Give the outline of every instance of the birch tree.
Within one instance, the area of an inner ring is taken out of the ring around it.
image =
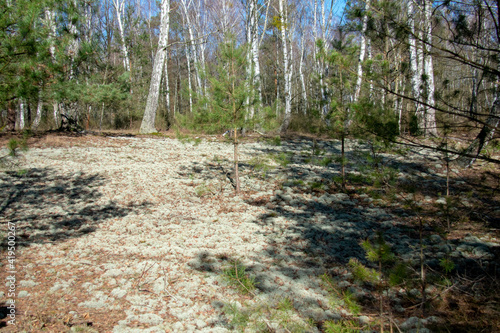
[[[418,120],[422,117],[421,115],[423,111],[420,101],[421,92],[420,88],[422,84],[421,79],[422,78],[421,71],[419,52],[417,43],[415,21],[415,9],[413,0],[409,0],[407,8],[408,18],[408,23],[410,31],[408,36],[409,44],[409,58],[410,66],[411,88],[415,106],[415,114]]]
[[[301,45],[300,49],[299,70],[299,75],[301,86],[301,95],[302,99],[301,101],[302,111],[304,115],[306,115],[308,106],[307,99],[307,91],[304,71],[305,63],[305,33],[303,32],[300,45]]]
[[[334,8],[333,8],[336,1],[328,2],[324,0],[313,0],[311,9],[313,14],[312,29],[312,33],[315,43],[313,50],[314,63],[315,71],[319,77],[319,85],[321,100],[321,113],[322,119],[328,123],[327,117],[330,110],[330,97],[329,99],[330,89],[325,80],[329,73],[328,63],[320,56],[320,49],[331,42],[331,23],[333,22]],[[322,40],[322,47],[317,44],[318,40]]]
[[[279,21],[277,26],[281,33],[283,64],[284,86],[284,91],[285,107],[283,120],[281,128],[281,132],[284,133],[287,131],[291,121],[291,111],[292,89],[291,82],[292,76],[291,55],[290,30],[288,19],[288,3],[285,3],[284,0],[279,0]]]
[[[194,65],[195,73],[196,84],[198,89],[202,89],[203,86],[202,83],[200,71],[200,66],[198,54],[196,44],[196,38],[194,30],[194,25],[190,16],[190,11],[189,9],[193,3],[193,0],[180,0],[180,1],[184,15],[186,28],[188,33],[188,37],[189,51],[190,53],[189,58],[193,61]]]
[[[125,8],[125,0],[113,0],[113,5],[115,9],[117,23],[120,36],[120,42],[121,50],[123,58],[123,64],[125,71],[130,72],[130,60],[127,47],[125,38],[125,34],[123,24],[123,19]]]
[[[358,102],[361,90],[362,81],[363,77],[363,64],[365,57],[367,46],[367,37],[368,15],[370,8],[370,0],[366,0],[365,5],[362,21],[362,29],[360,37],[360,52],[358,62],[357,75],[357,79],[354,93],[353,102]]]
[[[431,51],[433,41],[432,34],[432,10],[433,0],[424,0],[424,13],[425,17],[424,22],[425,26],[423,46],[424,50],[424,61],[423,61],[425,84],[425,98],[426,96],[425,106],[422,124],[426,136],[430,135],[437,136],[437,130],[434,105],[435,107],[434,95],[435,91],[434,78],[433,61]]]
[[[253,103],[250,103],[250,98],[254,98],[258,107],[262,100],[262,85],[259,54],[260,46],[265,32],[267,23],[269,6],[269,0],[261,3],[257,0],[248,0],[246,6],[246,21],[247,43],[249,46],[249,50],[247,54],[247,77],[249,78],[248,83],[250,86],[251,93],[248,98],[247,104],[252,104],[249,111],[249,117],[254,118],[254,110]],[[262,10],[265,9],[264,20],[264,25],[262,35],[260,34],[259,23]]]
[[[160,32],[156,54],[154,61],[148,97],[147,99],[145,111],[141,125],[140,132],[144,134],[158,132],[155,128],[155,121],[158,105],[161,82],[167,49],[169,26],[170,0],[162,0],[161,4],[160,23]]]
[[[55,13],[51,8],[46,8],[44,12],[45,16],[44,17],[43,22],[48,28],[48,36],[49,52],[52,62],[55,63],[56,61],[56,50],[55,46],[56,30],[56,24],[55,26],[56,17]],[[53,117],[55,126],[58,127],[60,123],[59,108],[59,103],[56,99],[52,101],[53,113]]]

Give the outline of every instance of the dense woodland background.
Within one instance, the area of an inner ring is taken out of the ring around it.
[[[291,0],[196,0],[158,1],[145,0],[77,1],[7,1],[0,3],[0,78],[1,128],[6,129],[57,129],[66,118],[74,119],[84,129],[130,129],[147,133],[169,129],[173,125],[217,133],[234,126],[258,130],[291,130],[315,133],[375,135],[390,139],[406,134],[457,138],[459,134],[469,134],[458,151],[472,159],[493,137],[499,121],[499,99],[500,17],[498,1],[377,1],[371,0],[342,2],[319,0],[309,1]]]

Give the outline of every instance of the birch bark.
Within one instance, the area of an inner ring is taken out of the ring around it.
[[[187,28],[189,37],[189,41],[191,56],[195,66],[195,76],[198,89],[202,90],[203,87],[201,77],[199,70],[199,65],[197,51],[195,41],[195,37],[192,23],[189,14],[188,6],[192,3],[192,0],[187,4],[187,0],[180,0],[186,21]]]
[[[193,111],[193,100],[192,96],[193,88],[192,90],[191,65],[191,59],[189,50],[187,44],[185,46],[186,60],[187,64],[188,84],[189,104],[189,109],[191,114]]]
[[[327,88],[324,81],[324,77],[326,74],[326,70],[325,65],[322,59],[318,55],[319,48],[316,45],[314,48],[314,57],[316,60],[316,70],[319,75],[319,79],[321,98],[321,114],[323,119],[325,120],[329,112],[328,101],[328,95]],[[320,0],[318,5],[318,1],[314,0],[313,17],[313,33],[315,42],[319,39],[326,43],[324,39],[324,29],[321,23],[321,19],[324,15],[324,0]],[[318,8],[320,7],[323,14],[318,13]]]
[[[303,71],[305,54],[305,36],[303,33],[301,41],[301,50],[299,68],[299,75],[301,84],[302,102],[301,100],[302,111],[304,115],[306,115],[308,106],[307,103],[307,92],[305,80],[305,76]]]
[[[37,129],[40,124],[42,114],[43,102],[40,91],[39,93],[37,107],[36,114],[35,118],[31,127],[33,129]]]
[[[279,11],[281,20],[280,25],[282,44],[283,62],[284,84],[284,88],[285,108],[283,122],[281,128],[281,132],[283,133],[287,131],[290,124],[291,118],[291,86],[292,68],[290,62],[289,38],[288,15],[288,10],[284,3],[284,0],[279,0]]]
[[[170,0],[162,0],[161,4],[160,25],[160,32],[157,51],[154,62],[152,75],[149,92],[147,100],[146,107],[141,125],[140,132],[145,134],[157,132],[155,128],[155,122],[157,107],[158,109],[159,94],[165,59],[168,40],[169,24]]]
[[[129,72],[130,70],[130,61],[127,46],[126,47],[125,35],[122,21],[122,17],[124,14],[125,4],[125,0],[113,0],[113,5],[115,9],[116,13],[116,17],[118,25],[120,35],[121,45],[121,49],[123,56],[123,65],[125,70]]]
[[[75,59],[76,59],[80,49],[80,40],[78,27],[74,24],[72,18],[68,22],[68,29],[73,39],[71,41],[68,50],[68,54],[70,59],[70,63],[69,80],[76,80],[75,63]],[[61,103],[62,113],[78,121],[78,104],[75,102],[73,102],[68,105]],[[79,2],[74,0],[73,4],[75,8],[78,8]]]
[[[165,95],[165,100],[167,112],[170,116],[171,109],[170,111],[170,91],[168,65],[168,60],[165,60],[164,71],[164,75]],[[168,49],[167,50],[166,48],[165,53],[166,51],[165,58],[168,59]]]
[[[410,27],[409,42],[409,50],[410,70],[412,93],[413,97],[415,101],[415,115],[420,119],[421,117],[422,109],[420,101],[421,96],[420,92],[421,82],[421,74],[419,67],[420,61],[419,57],[420,51],[418,50],[416,34],[415,33],[415,12],[413,0],[409,0],[407,8],[408,18],[408,22]]]
[[[25,112],[26,114],[25,106],[25,102],[21,97],[18,109],[17,121],[16,128],[18,130],[23,130],[25,127]]]
[[[353,101],[356,103],[359,99],[361,89],[363,72],[363,64],[365,57],[367,45],[367,36],[368,12],[370,9],[370,0],[367,0],[365,4],[365,8],[362,21],[362,28],[360,46],[360,53],[358,61],[357,75],[357,79],[355,89]]]
[[[56,52],[54,40],[56,38],[56,34],[55,19],[56,19],[54,11],[47,9],[45,11],[45,18],[44,16],[45,23],[49,29],[49,50],[52,61],[56,61]],[[60,123],[58,102],[54,100],[52,104],[53,108],[53,114],[54,122],[56,129]]]
[[[433,61],[431,53],[432,37],[432,10],[433,0],[424,0],[425,26],[424,57],[425,93],[426,99],[426,106],[424,114],[424,123],[425,135],[437,136],[438,133],[436,124],[434,104],[435,104],[434,95],[435,91],[434,80]]]

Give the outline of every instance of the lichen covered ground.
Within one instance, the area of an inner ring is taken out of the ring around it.
[[[352,257],[367,263],[361,242],[381,231],[397,257],[417,267],[420,256],[418,230],[414,223],[419,218],[405,202],[438,207],[443,204],[444,166],[440,156],[426,151],[381,154],[379,162],[390,172],[389,181],[417,184],[418,193],[394,192],[390,200],[377,195],[377,191],[361,191],[349,187],[347,193],[340,192],[339,141],[289,140],[278,146],[253,140],[240,145],[241,194],[235,197],[232,176],[232,145],[210,137],[190,142],[167,138],[111,137],[88,136],[83,138],[56,137],[57,141],[40,139],[18,158],[15,166],[0,174],[0,220],[5,239],[8,225],[15,225],[16,326],[7,324],[8,317],[2,320],[5,331],[75,331],[82,330],[102,332],[224,332],[240,328],[228,309],[254,309],[260,318],[248,318],[245,326],[280,331],[320,331],[327,320],[351,319],[367,327],[378,319],[376,311],[356,315],[344,304],[332,305],[332,296],[321,277],[325,272],[344,290],[348,289],[359,298],[370,299],[371,289],[354,281],[346,265]],[[498,241],[492,233],[444,239],[425,224],[425,258],[427,267],[437,269],[442,258],[454,258],[456,265],[496,265]],[[350,140],[347,146],[350,173],[354,183],[365,176],[369,147]],[[395,310],[395,322],[410,331],[413,312],[407,309],[409,291],[402,288],[387,300]],[[257,289],[246,294],[224,279],[224,272],[236,262],[245,267]],[[463,196],[456,205],[462,207],[476,205],[475,197]],[[3,255],[0,279],[7,282],[9,264]],[[453,186],[467,185],[454,171]],[[8,289],[0,291],[0,300],[8,301]],[[429,290],[430,299],[444,289]],[[280,305],[291,301],[291,306],[280,312]],[[499,214],[492,206],[490,214]]]

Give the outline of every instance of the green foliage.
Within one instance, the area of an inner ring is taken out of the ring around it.
[[[273,159],[280,165],[283,167],[287,167],[286,166],[291,163],[291,159],[292,155],[291,153],[286,153],[282,152],[282,153],[272,155]]]
[[[266,138],[265,142],[269,145],[276,146],[281,146],[281,137],[279,135],[272,138]]]
[[[203,197],[213,192],[211,190],[206,184],[201,184],[203,185],[200,185],[195,188],[195,192],[196,196],[201,197]]]
[[[361,305],[357,301],[355,295],[351,291],[347,290],[342,290],[338,287],[333,279],[326,273],[321,276],[323,283],[330,295],[330,305],[335,308],[344,307],[348,309],[352,314],[356,315],[361,312]]]
[[[339,135],[345,135],[347,128],[348,120],[349,116],[350,104],[347,100],[347,96],[352,95],[354,91],[356,76],[351,70],[357,60],[355,43],[354,45],[351,38],[346,38],[346,34],[341,34],[338,39],[334,40],[332,44],[333,49],[329,51],[326,50],[326,46],[324,42],[320,40],[316,41],[319,49],[319,57],[328,63],[331,67],[330,74],[325,80],[328,86],[335,87],[334,92],[330,96],[330,103],[328,106],[328,113],[325,119],[329,125],[329,130],[334,134]],[[325,101],[321,101],[320,109],[324,106]]]
[[[322,166],[326,167],[333,162],[333,159],[330,157],[324,157],[324,158],[320,160],[319,164]]]
[[[362,101],[352,106],[356,115],[357,124],[359,127],[357,132],[365,137],[368,133],[380,140],[387,142],[392,142],[399,134],[399,130],[398,119],[393,110],[383,108],[367,101]]]
[[[338,321],[326,321],[324,325],[325,331],[327,333],[355,333],[359,332],[360,328],[359,327],[354,320],[342,320]]]
[[[286,297],[281,300],[280,301],[277,306],[277,309],[283,311],[289,311],[293,310],[293,303],[291,299],[287,297]]]
[[[14,157],[16,156],[19,149],[23,151],[27,151],[28,148],[27,141],[30,135],[30,131],[24,131],[21,139],[10,139],[7,143],[7,148],[10,156]]]
[[[411,135],[418,136],[422,134],[421,128],[420,130],[418,123],[418,119],[417,115],[413,114],[410,117],[409,126],[409,130]]]
[[[271,328],[284,332],[303,333],[311,331],[312,326],[302,320],[297,314],[293,306],[293,302],[288,298],[284,298],[274,302],[258,302],[250,306],[245,304],[242,306],[235,304],[228,304],[224,306],[223,311],[228,318],[232,329],[243,332],[269,332]]]
[[[407,264],[401,262],[394,266],[391,270],[389,274],[389,284],[392,286],[397,286],[402,284],[406,282],[410,279],[412,273],[410,269]]]
[[[361,263],[357,259],[353,258],[352,257],[349,261],[348,265],[355,279],[365,282],[375,283],[379,281],[381,277],[379,273],[375,270],[370,268],[368,268]]]
[[[248,324],[250,319],[250,315],[251,313],[240,308],[235,304],[228,304],[224,306],[223,311],[226,315],[226,316],[230,317],[230,321],[232,325],[235,329],[243,331],[244,329]]]
[[[390,246],[386,243],[384,238],[382,232],[377,232],[375,242],[373,245],[367,238],[361,245],[366,252],[367,259],[373,262],[386,263],[390,263],[394,261],[395,257],[391,250]]]
[[[253,293],[256,287],[255,282],[255,277],[251,276],[246,272],[246,268],[241,262],[237,260],[233,260],[223,271],[223,276],[228,283],[233,286],[237,288],[240,292],[244,294]]]
[[[255,171],[261,171],[265,173],[266,173],[273,168],[275,168],[268,164],[269,160],[265,157],[259,156],[255,156],[247,162],[253,169]]]
[[[455,269],[455,263],[449,258],[442,258],[441,260],[440,258],[439,265],[442,267],[446,274],[448,274]]]
[[[47,39],[47,31],[44,29],[37,29],[36,25],[43,10],[43,4],[37,1],[22,0],[16,1],[9,5],[3,1],[0,12],[0,59],[0,97],[2,103],[23,97],[37,96],[40,81],[46,80],[50,74],[49,69],[42,65],[47,55],[45,50],[46,44],[39,42]]]
[[[348,310],[354,315],[358,315],[361,311],[361,306],[357,301],[355,295],[349,290],[345,290],[342,294],[343,298],[342,298],[345,305]]]
[[[313,191],[316,190],[323,190],[325,186],[322,182],[313,181],[313,182],[308,183],[309,188]]]
[[[219,61],[214,74],[207,74],[209,85],[207,94],[198,94],[198,99],[192,115],[181,117],[182,124],[191,129],[201,129],[208,133],[220,133],[228,129],[242,128],[245,127],[249,128],[253,126],[247,116],[247,100],[250,96],[248,87],[248,83],[245,79],[246,59],[246,48],[242,46],[238,46],[234,36],[226,36],[226,41],[220,45],[217,57]]]
[[[258,108],[256,118],[252,121],[265,132],[274,131],[281,126],[280,119],[276,116],[277,112],[276,113],[277,104],[273,102],[273,105],[264,107]],[[277,139],[279,136],[273,138],[276,140],[274,145],[281,146],[281,138]]]
[[[8,152],[9,150],[9,155],[14,157],[15,155],[16,157],[16,151],[19,146],[19,144],[18,140],[14,139],[10,139],[7,144]]]

